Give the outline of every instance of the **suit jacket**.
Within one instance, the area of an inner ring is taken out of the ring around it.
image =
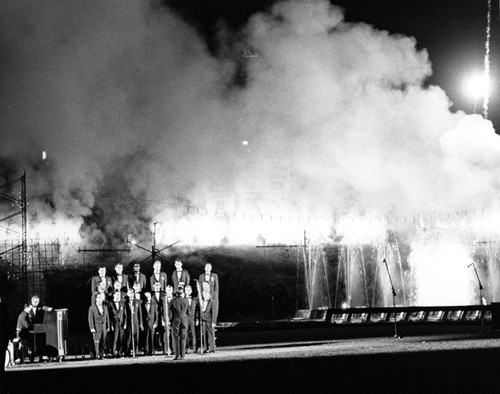
[[[190,284],[190,276],[188,271],[184,269],[181,271],[180,280],[178,277],[176,269],[173,273],[172,272],[171,279],[173,284],[173,288],[175,292],[178,288],[180,282],[184,282],[183,287]]]
[[[91,278],[91,294],[93,294],[97,291],[98,283],[101,282],[101,277],[97,275]],[[108,276],[105,276],[105,280],[106,284],[105,288],[105,292],[108,293],[112,291],[113,285],[112,279]]]
[[[187,312],[189,308],[188,300],[182,297],[178,296],[172,299],[170,303],[169,308],[171,312],[172,319],[174,323],[179,320],[180,320],[185,327],[187,326]]]
[[[127,318],[127,313],[126,306],[124,301],[119,301],[118,304],[118,309],[116,306],[115,302],[113,301],[109,303],[109,310],[110,324],[111,324],[116,327],[117,323],[118,324],[122,327],[126,324]]]
[[[200,308],[201,320],[207,322],[211,323],[209,324],[215,323],[213,310],[214,302],[212,299],[209,299],[205,311],[203,311],[203,301],[200,302]]]
[[[32,328],[32,323],[29,314],[23,310],[18,317],[16,325],[16,331],[22,332],[27,334]]]
[[[193,320],[197,318],[199,314],[199,303],[197,298],[193,297],[192,299],[191,297],[191,305],[189,305],[189,299],[185,298],[188,302],[188,312],[187,310],[188,319]]]
[[[174,298],[169,298],[168,299],[166,295],[162,297],[162,301],[163,313],[162,318],[165,322],[167,325],[167,322],[171,321],[172,317],[171,306],[171,302],[172,302]]]
[[[147,284],[146,276],[142,273],[139,273],[139,278],[137,279],[135,274],[133,273],[131,274],[130,274],[128,278],[130,287],[133,287],[134,284],[137,283],[140,285],[140,290],[142,293],[145,289]]]
[[[150,280],[150,287],[152,291],[154,287],[153,286],[155,282],[159,281],[160,285],[160,289],[163,293],[168,283],[168,278],[166,273],[162,271],[161,271],[159,275],[159,279],[156,278],[154,273],[151,275]]]
[[[88,318],[89,328],[94,330],[99,331],[104,329],[109,330],[110,326],[109,316],[107,308],[103,304],[102,313],[101,313],[96,305],[89,306]]]
[[[155,324],[158,325],[159,316],[158,315],[158,307],[156,303],[157,302],[152,301],[148,304],[147,301],[142,304],[142,310],[143,322],[144,322],[143,326],[146,327],[146,326],[152,329]],[[147,310],[147,305],[150,305],[149,306],[149,311]]]
[[[36,308],[34,307],[33,307],[31,312],[30,313],[30,318],[33,324],[38,324],[43,323],[44,319],[45,311],[47,311],[51,308],[39,304]]]
[[[211,273],[208,279],[208,281],[206,277],[204,273],[199,276],[199,282],[202,290],[203,288],[203,282],[208,282],[210,285],[210,290],[212,298],[217,299],[218,299],[219,291],[219,286],[218,275],[214,273]]]
[[[128,283],[128,276],[125,274],[121,274],[121,290],[122,290],[127,287]],[[116,281],[117,282],[119,278],[119,276],[115,274],[112,278],[113,287],[114,289],[114,285]]]

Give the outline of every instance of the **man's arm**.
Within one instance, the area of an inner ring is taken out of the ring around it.
[[[92,305],[89,309],[88,314],[88,318],[89,328],[92,333],[95,333],[96,331],[95,326],[94,315]]]

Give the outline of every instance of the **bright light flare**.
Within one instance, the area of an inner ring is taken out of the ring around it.
[[[487,77],[484,73],[474,73],[465,80],[464,85],[464,90],[467,95],[475,100],[478,100],[483,98],[489,96],[490,91],[492,84],[491,79]]]
[[[475,304],[473,274],[468,267],[473,261],[470,251],[465,245],[445,239],[436,239],[429,242],[424,242],[413,245],[409,260],[415,275],[415,287],[417,291],[415,305],[466,305]]]

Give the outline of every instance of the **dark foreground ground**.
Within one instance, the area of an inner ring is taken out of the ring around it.
[[[489,328],[481,333],[481,325],[468,325],[443,326],[421,325],[401,327],[398,332],[402,338],[395,338],[392,326],[363,326],[326,327],[319,325],[304,325],[295,329],[253,330],[244,332],[217,332],[221,344],[214,354],[188,354],[184,361],[174,361],[172,357],[160,356],[99,360],[82,359],[80,355],[68,355],[65,361],[40,364],[26,364],[9,368],[7,372],[9,387],[3,387],[3,393],[168,393],[175,389],[177,393],[235,393],[239,392],[314,393],[380,393],[384,392],[415,393],[443,392],[460,393],[500,392],[500,333]]]

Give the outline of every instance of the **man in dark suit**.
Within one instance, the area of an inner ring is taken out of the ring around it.
[[[154,285],[154,283],[160,283],[160,290],[161,292],[165,292],[166,287],[168,284],[168,278],[166,273],[162,271],[161,270],[161,262],[158,260],[156,260],[153,265],[153,273],[150,278],[150,288],[153,289]]]
[[[183,289],[186,285],[190,285],[190,276],[188,271],[182,268],[182,262],[179,258],[174,262],[176,270],[172,273],[171,280],[172,278],[173,288],[177,290],[180,286]]]
[[[142,317],[143,315],[143,325],[145,330],[144,341],[144,351],[146,355],[154,355],[154,336],[155,330],[158,325],[159,318],[157,304],[152,301],[152,297],[150,292],[145,292],[145,300],[143,304]]]
[[[174,297],[170,304],[169,308],[171,312],[172,320],[172,327],[173,347],[175,355],[174,360],[183,360],[185,356],[186,341],[187,315],[187,311],[189,307],[188,300],[182,297],[182,288],[180,288],[174,293]]]
[[[142,273],[140,271],[140,263],[134,263],[133,268],[133,273],[129,275],[129,287],[133,287],[135,284],[139,284],[141,295],[145,291],[147,283],[146,276]]]
[[[201,299],[200,304],[200,312],[202,324],[203,347],[202,352],[215,352],[215,323],[213,311],[214,302],[211,298],[210,292],[207,291],[203,293],[202,301]]]
[[[38,295],[33,295],[30,301],[30,305],[32,306],[30,314],[31,319],[33,324],[36,324],[43,323],[45,311],[52,311],[53,307],[46,306],[40,303],[40,299]]]
[[[167,355],[171,354],[172,343],[171,338],[171,323],[172,317],[170,305],[173,298],[173,289],[171,285],[166,286],[164,295],[162,298],[163,313],[162,318],[162,323],[164,327],[164,336],[163,341],[164,345],[163,349],[163,353]]]
[[[88,321],[90,330],[93,336],[94,343],[95,357],[101,359],[103,358],[104,346],[106,342],[106,336],[109,331],[110,327],[110,323],[109,316],[107,308],[103,304],[104,298],[104,294],[99,294],[96,298],[95,305],[91,305],[89,308],[88,317]]]
[[[20,339],[22,351],[21,352],[21,363],[24,362],[24,359],[27,353],[28,354],[31,362],[33,362],[34,356],[32,351],[33,347],[33,336],[29,334],[33,327],[30,316],[32,306],[29,304],[25,304],[22,311],[19,315],[16,324],[16,337]]]
[[[137,293],[133,290],[135,289],[130,289],[127,298],[128,298],[127,303],[128,307],[127,312],[127,327],[126,331],[127,345],[127,356],[133,355],[137,354],[139,344],[139,340],[140,330],[143,330],[142,307],[141,308],[142,301],[138,298],[141,295]]]
[[[125,293],[127,292],[128,288],[128,279],[127,275],[123,273],[123,264],[119,262],[120,263],[116,263],[114,269],[115,269],[115,273],[112,277],[113,288],[115,289],[117,288],[121,291]]]
[[[53,307],[46,306],[40,303],[40,299],[38,295],[33,295],[30,300],[30,304],[32,307],[30,311],[30,319],[32,324],[41,324],[44,322],[45,312],[48,311],[52,311]],[[43,357],[45,354],[45,349],[38,346],[36,353],[33,354],[33,357],[39,356],[39,362],[43,362]],[[37,333],[32,335],[37,336],[34,340],[36,339],[37,344],[41,343],[45,344],[46,339],[44,333]]]
[[[199,318],[198,298],[192,296],[192,287],[188,285],[185,288],[185,297],[188,301],[189,307],[187,312],[188,320],[188,324],[186,332],[186,347],[193,351],[196,351],[196,323]],[[190,335],[192,339],[191,342],[191,346],[189,346],[189,339]]]
[[[205,266],[205,272],[199,276],[199,282],[202,287],[202,291],[209,291],[213,305],[213,314],[214,322],[217,322],[218,317],[219,305],[219,284],[218,275],[212,272],[212,265],[208,262]]]
[[[115,357],[119,357],[124,354],[126,345],[125,340],[125,332],[127,321],[126,308],[124,298],[123,300],[121,291],[115,291],[113,295],[113,301],[109,303],[109,307],[110,325],[113,332],[113,339],[112,352]]]
[[[108,276],[106,276],[106,267],[104,266],[99,266],[98,269],[98,275],[92,277],[91,280],[91,294],[93,294],[97,292],[97,290],[99,283],[103,284],[105,289],[105,293],[109,293],[112,291],[113,287],[112,279]]]
[[[155,334],[158,333],[159,345],[161,349],[165,349],[164,344],[164,334],[165,330],[164,321],[164,308],[163,303],[164,299],[164,295],[159,288],[161,287],[159,281],[154,284],[151,302],[154,303],[157,310],[158,316],[158,322],[157,326],[155,330]],[[155,346],[154,342],[153,344],[154,348]]]
[[[100,295],[104,296],[103,297],[103,301],[104,305],[107,305],[108,303],[108,295],[106,292],[105,284],[103,282],[99,282],[97,286],[97,288],[96,292],[93,293],[91,297],[91,305],[95,305],[97,296]]]

